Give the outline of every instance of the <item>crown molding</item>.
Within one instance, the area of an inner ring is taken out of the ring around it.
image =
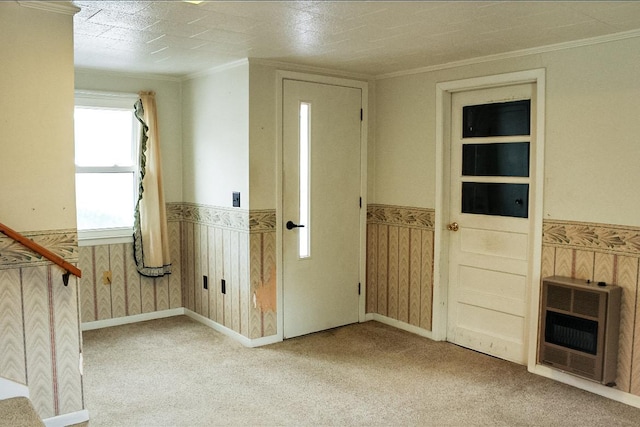
[[[80,8],[74,5],[69,1],[17,1],[18,5],[25,7],[35,9],[67,15],[73,16],[81,10]]]
[[[573,41],[508,52],[469,59],[408,70],[382,74],[375,76],[375,80],[379,80],[412,75],[478,64],[539,54],[605,43],[633,38],[640,37],[640,30],[633,30],[629,31]]]
[[[366,74],[350,72],[327,68],[305,65],[294,63],[257,58],[249,58],[249,62],[253,64],[273,67],[287,71],[291,71],[302,72],[332,76],[342,78],[347,78],[356,80],[367,81],[373,80],[376,76]]]
[[[192,73],[182,76],[179,80],[184,82],[185,81],[191,80],[196,78],[208,76],[223,71],[232,69],[246,65],[249,63],[248,58],[242,58],[242,59],[234,61],[220,65],[200,71]]]
[[[76,67],[74,72],[77,74],[88,74],[108,76],[117,77],[122,77],[140,79],[145,79],[166,81],[173,82],[181,82],[181,78],[176,76],[168,75],[147,73],[125,72],[109,70],[88,68]]]
[[[135,93],[126,92],[108,91],[90,90],[82,89],[75,89],[75,96],[78,97],[90,98],[95,97],[107,98],[122,99],[130,99],[139,97],[139,95]]]

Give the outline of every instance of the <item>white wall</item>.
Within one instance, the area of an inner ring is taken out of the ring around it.
[[[640,226],[640,199],[633,187],[640,179],[640,104],[639,100],[640,39],[636,38],[462,67],[377,80],[377,101],[375,161],[376,168],[374,200],[378,203],[435,208],[435,85],[439,82],[539,68],[546,68],[546,136],[544,218]]]
[[[640,39],[627,40],[545,55],[547,66],[547,124],[545,208],[545,218],[563,219],[640,226],[640,197],[635,185],[640,181],[640,74]]]
[[[250,93],[249,106],[250,170],[250,180],[251,198],[250,203],[251,209],[273,209],[277,206],[276,191],[276,166],[277,162],[276,143],[276,71],[274,67],[251,63],[249,77],[249,85]]]
[[[23,7],[14,2],[0,2],[0,95],[0,194],[2,198],[0,205],[0,222],[19,231],[71,229],[76,228],[73,126],[73,56],[72,19],[70,15],[55,14]]]
[[[141,91],[155,91],[156,99],[163,171],[163,182],[166,202],[182,202],[182,121],[181,84],[179,80],[168,78],[161,78],[88,70],[76,70],[75,88],[83,90],[130,93],[135,94]]]
[[[247,209],[249,205],[249,64],[245,61],[234,66],[183,81],[183,201],[223,207],[232,207],[232,192],[237,191],[241,192],[241,208]]]
[[[0,197],[0,222],[22,232],[34,231],[43,237],[47,248],[73,262],[78,256],[74,241],[76,222],[73,117],[74,103],[73,32],[73,6],[60,1],[55,12],[38,9],[44,2],[27,2],[32,8],[16,2],[0,2]],[[45,265],[19,245],[10,245],[10,239],[0,235],[3,255],[0,259],[0,360],[0,376],[27,385],[32,402],[41,418],[55,418],[60,422],[76,423],[87,419],[84,403],[79,365],[81,345],[79,325],[77,280],[72,277],[68,286],[63,286],[59,267]]]
[[[329,72],[325,70],[311,70],[291,64],[272,64],[263,62],[259,60],[250,60],[249,86],[250,90],[249,109],[250,169],[251,209],[275,209],[277,204],[277,159],[277,111],[279,107],[276,103],[277,71],[289,71],[329,76],[355,79],[351,77],[342,75],[338,72]],[[375,135],[374,121],[375,111],[373,90],[374,82],[370,82],[369,95],[369,115],[368,143],[370,147]],[[369,148],[369,176],[371,181],[371,171],[374,167],[373,151]]]

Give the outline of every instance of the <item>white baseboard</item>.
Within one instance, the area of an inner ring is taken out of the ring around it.
[[[365,320],[372,320],[415,334],[429,339],[434,340],[432,331],[427,330],[410,324],[387,317],[379,314],[373,313],[369,313],[365,315]]]
[[[533,368],[529,367],[529,372],[584,390],[640,409],[640,396],[633,395],[629,393],[592,381],[575,376],[544,365],[535,365]]]
[[[183,307],[172,309],[116,318],[82,323],[81,327],[83,331],[98,329],[164,318],[182,315],[185,315],[205,325],[234,339],[247,347],[257,347],[283,341],[276,335],[254,339],[248,338],[224,326],[205,317]]]
[[[197,321],[215,330],[236,340],[246,347],[257,347],[283,341],[276,335],[255,339],[251,339],[244,336],[229,328],[190,310],[185,309],[185,315],[196,321]]]
[[[95,321],[82,323],[81,327],[83,331],[98,329],[134,323],[182,315],[185,315],[185,309],[181,307],[182,308],[177,308],[140,314],[129,316]]]
[[[43,420],[44,424],[48,427],[65,427],[84,422],[89,421],[89,413],[87,409],[79,411],[62,415],[45,419]]]
[[[17,397],[25,397],[29,398],[29,390],[27,386],[23,384],[12,381],[5,378],[0,378],[0,400],[12,398]]]

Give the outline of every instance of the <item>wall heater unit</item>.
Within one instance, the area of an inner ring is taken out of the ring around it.
[[[551,366],[566,372],[611,386],[615,385],[617,365],[621,293],[621,287],[614,285],[608,285],[603,282],[597,283],[557,276],[542,279],[542,296],[540,308],[541,325],[539,330],[538,363]]]

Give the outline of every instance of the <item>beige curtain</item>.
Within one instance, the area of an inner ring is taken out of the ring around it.
[[[134,228],[134,254],[138,271],[143,275],[153,277],[162,276],[171,272],[170,257],[165,204],[163,191],[160,149],[158,134],[155,96],[154,92],[139,92],[140,97],[135,106],[135,114],[141,125],[139,152],[140,171],[139,180],[139,198],[136,206]]]

